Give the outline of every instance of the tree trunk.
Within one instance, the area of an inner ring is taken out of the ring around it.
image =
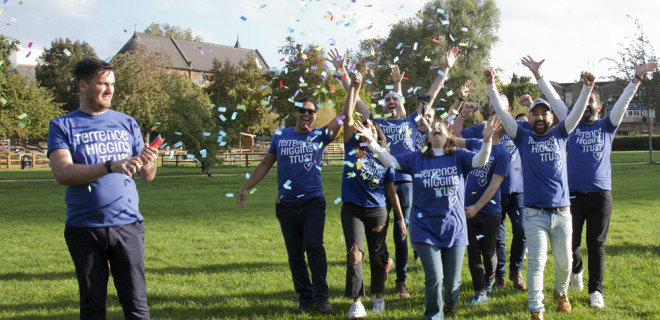
[[[647,111],[648,113],[647,122],[648,120],[649,137],[649,141],[648,139],[649,145],[650,159],[650,163],[654,163],[653,156],[653,149],[652,145],[653,139],[652,141],[653,131],[653,123],[651,115],[651,110],[650,107]]]

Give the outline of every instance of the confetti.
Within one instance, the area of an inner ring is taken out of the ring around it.
[[[423,216],[424,215],[420,212],[417,214],[418,218],[422,218]]]
[[[226,111],[226,107],[221,107],[223,106],[219,107],[218,107],[217,111],[222,113]]]
[[[63,51],[63,52],[67,57],[71,56],[71,52],[69,50],[65,48]]]
[[[466,27],[462,27],[461,30],[463,32],[467,32],[468,30],[468,28]]]
[[[221,114],[220,113],[219,118],[224,122],[227,120],[225,116]]]
[[[252,188],[249,192],[251,194],[255,193],[257,190],[256,188]]]
[[[211,133],[209,132],[203,132],[202,135],[206,137],[210,136]]]
[[[418,44],[418,42],[415,42],[413,46],[413,49],[414,51],[417,50]]]
[[[237,105],[236,109],[238,110],[242,110],[244,111],[246,110],[246,106],[244,105]]]
[[[283,185],[284,188],[288,190],[290,190],[291,189],[290,184],[291,184],[291,180],[287,180]]]
[[[342,201],[341,197],[340,197],[336,199],[335,198],[334,203],[335,205]]]
[[[248,19],[243,16],[241,16],[240,19],[244,21],[245,21],[247,20]]]
[[[20,122],[19,121],[19,125],[21,128],[25,128],[26,125],[24,124],[26,123]]]
[[[232,193],[226,193],[226,197],[231,198],[229,197],[234,197],[234,194]]]
[[[485,236],[481,235],[478,235],[477,234],[476,239],[479,240]]]
[[[231,116],[231,120],[235,120],[237,115],[237,112],[233,112]]]
[[[18,116],[19,121],[20,120],[21,120],[27,117],[27,115],[28,114],[24,113]]]
[[[180,142],[175,143],[173,147],[176,148],[180,147],[184,144],[183,143],[182,141],[178,141]]]

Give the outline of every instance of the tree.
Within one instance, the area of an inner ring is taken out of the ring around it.
[[[115,69],[115,95],[113,99],[113,109],[127,114],[134,118],[140,127],[143,136],[147,141],[151,133],[156,130],[159,122],[163,123],[167,122],[168,113],[163,110],[173,92],[164,87],[170,76],[165,67],[168,63],[167,58],[159,54],[151,54],[139,47],[136,51],[117,55],[112,59]]]
[[[164,90],[169,93],[169,97],[163,109],[169,116],[161,129],[162,134],[173,148],[179,141],[185,148],[189,156],[193,157],[202,164],[202,169],[211,177],[211,167],[220,161],[215,157],[219,148],[219,127],[214,118],[216,114],[208,96],[201,87],[197,86],[183,76],[174,74],[165,83]]]
[[[272,112],[271,107],[271,90],[269,76],[259,68],[253,55],[249,54],[246,60],[240,62],[238,66],[233,65],[227,60],[223,64],[215,59],[210,74],[210,85],[205,89],[215,106],[227,108],[223,113],[225,121],[217,120],[222,122],[222,127],[230,133],[226,141],[235,142],[239,139],[239,133],[244,132],[259,135],[270,135],[271,118],[269,117]],[[236,117],[232,116],[236,111]]]
[[[271,86],[273,94],[272,99],[273,110],[277,110],[281,120],[284,120],[286,126],[293,126],[296,118],[290,116],[294,110],[296,100],[309,96],[324,108],[332,109],[336,116],[343,108],[346,94],[341,84],[332,79],[335,70],[327,70],[324,54],[320,47],[315,45],[305,45],[296,43],[294,38],[288,37],[286,45],[280,48],[279,53],[287,56],[285,67],[272,79]],[[328,122],[316,121],[314,127],[324,126]],[[369,99],[364,100],[368,103]]]
[[[172,37],[177,39],[193,41],[199,42],[204,41],[202,37],[198,35],[193,36],[192,31],[189,27],[185,29],[181,27],[177,26],[171,26],[167,23],[164,24],[152,23],[144,31],[145,35],[146,34],[165,37]]]
[[[48,129],[50,120],[62,114],[61,104],[53,102],[53,96],[48,90],[32,85],[29,79],[19,74],[15,69],[11,69],[11,64],[3,62],[0,66],[0,137],[13,137],[39,139],[47,138]],[[7,61],[12,52],[18,50],[18,41],[11,40],[7,37],[0,35],[0,55],[1,61]]]
[[[459,46],[462,55],[458,60],[445,84],[446,89],[441,92],[436,101],[436,107],[441,106],[445,111],[453,103],[454,97],[447,97],[452,88],[458,88],[467,80],[472,80],[475,84],[475,89],[470,95],[471,100],[486,103],[488,97],[483,80],[483,71],[487,68],[491,47],[498,39],[496,32],[499,25],[499,11],[493,0],[434,0],[428,2],[417,14],[415,18],[405,19],[395,23],[386,38],[363,40],[356,56],[359,63],[364,63],[367,70],[365,77],[366,86],[369,91],[386,93],[386,86],[391,84],[389,65],[397,64],[410,80],[402,82],[403,93],[410,99],[416,92],[426,92],[437,75],[437,70],[441,70],[445,63],[443,54],[452,46]],[[416,101],[412,99],[404,105],[409,112],[417,107]]]
[[[94,50],[87,42],[83,42],[77,41],[73,42],[68,38],[65,39],[59,38],[51,42],[51,48],[48,49],[44,48],[44,52],[39,58],[44,61],[40,67],[36,69],[35,75],[38,85],[46,88],[54,94],[54,101],[63,105],[63,108],[68,112],[76,110],[79,106],[79,89],[74,79],[73,72],[75,64],[85,56],[89,56],[96,57]]]
[[[637,31],[633,37],[627,37],[629,43],[625,44],[619,43],[620,50],[617,53],[617,57],[613,58],[605,58],[601,59],[613,63],[611,69],[616,72],[612,77],[615,81],[619,81],[623,84],[630,82],[634,76],[634,68],[635,64],[644,64],[658,61],[655,51],[647,36],[640,21],[628,15],[629,18],[634,20]],[[653,122],[651,115],[653,108],[657,105],[660,100],[660,72],[656,70],[651,75],[647,75],[641,83],[634,99],[641,104],[646,106],[648,129],[649,149],[650,163],[654,162],[652,148]]]
[[[540,99],[542,95],[536,84],[531,83],[530,77],[521,77],[517,78],[517,82],[512,82],[506,85],[498,84],[498,90],[506,95],[510,105],[510,109],[509,111],[514,117],[518,114],[523,113],[527,114],[529,110],[518,103],[518,99],[525,94],[529,94],[533,100]]]

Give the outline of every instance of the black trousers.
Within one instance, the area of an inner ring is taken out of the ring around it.
[[[342,229],[343,227],[347,253],[348,256],[355,245],[357,245],[359,250],[364,258],[364,239],[366,235],[368,247],[371,275],[371,293],[375,294],[384,292],[384,287],[387,276],[385,271],[389,256],[386,245],[387,229],[389,221],[389,216],[385,207],[369,208],[346,202],[342,205],[341,215]],[[363,276],[362,260],[356,264],[352,264],[347,260],[345,297],[359,297],[365,295]]]
[[[603,292],[603,286],[604,271],[605,259],[605,244],[612,212],[612,198],[611,191],[603,191],[592,193],[570,193],[571,197],[571,209],[573,229],[572,243],[573,259],[573,264],[572,269],[573,273],[578,273],[584,270],[584,265],[580,248],[583,228],[586,221],[586,238],[587,250],[589,259],[588,264],[588,274],[589,272],[588,289],[589,293],[596,291]]]
[[[475,294],[486,295],[486,286],[494,281],[497,264],[496,246],[501,217],[501,213],[493,214],[478,213],[472,218],[467,220],[468,234],[468,263],[473,283]]]
[[[149,319],[146,292],[146,282],[144,268],[144,233],[145,229],[142,221],[114,227],[65,227],[65,239],[74,264],[79,285],[80,299],[80,319],[106,319],[106,301],[109,273],[111,271],[118,297],[123,309],[125,319]]]

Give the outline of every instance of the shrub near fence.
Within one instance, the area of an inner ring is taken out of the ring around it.
[[[633,136],[629,137],[625,136],[618,136],[613,138],[613,142],[612,151],[622,151],[647,150],[649,149],[648,140],[648,136]],[[652,144],[653,150],[660,150],[660,136],[652,136]]]

